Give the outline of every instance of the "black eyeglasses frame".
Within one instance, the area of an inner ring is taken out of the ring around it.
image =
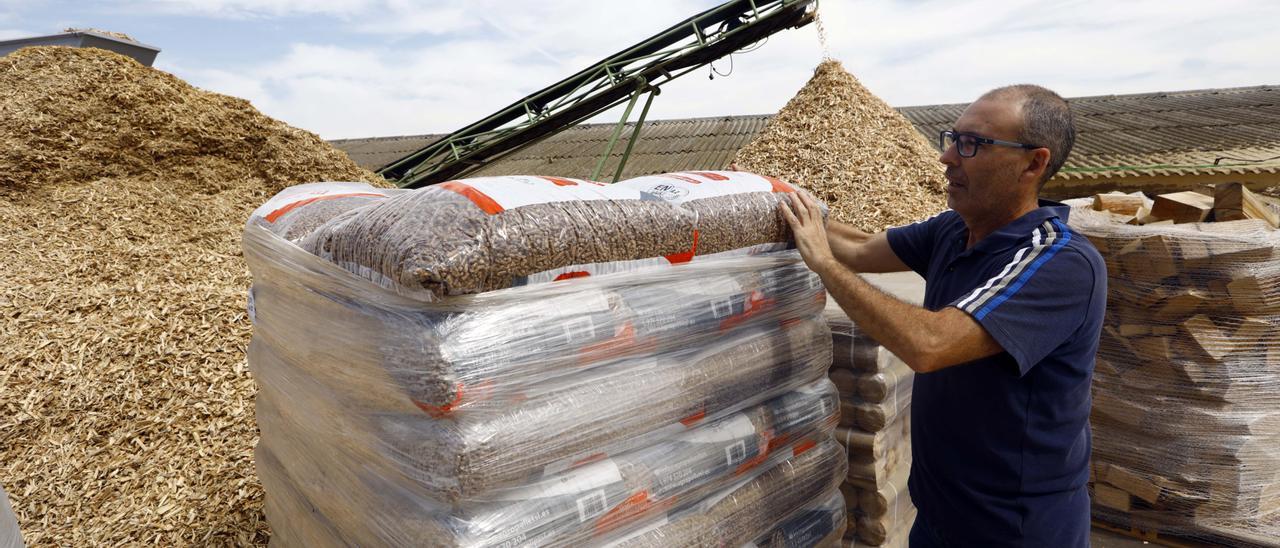
[[[948,149],[947,141],[948,139],[957,144],[957,152],[961,158],[971,158],[976,156],[977,152],[981,145],[993,145],[1032,150],[1045,147],[1028,144],[1001,140],[984,137],[970,133],[951,130],[942,130],[939,134],[939,148],[944,152]],[[964,148],[960,145],[960,137],[966,137],[974,139],[974,144],[971,151],[966,154]]]

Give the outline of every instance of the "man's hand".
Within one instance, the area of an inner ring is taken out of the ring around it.
[[[799,252],[810,269],[821,274],[836,263],[827,235],[825,223],[818,205],[806,192],[791,193],[790,203],[784,201],[780,203],[781,212],[791,228]]]

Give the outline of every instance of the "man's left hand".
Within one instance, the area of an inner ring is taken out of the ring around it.
[[[825,270],[836,264],[826,233],[825,221],[818,205],[809,194],[802,192],[791,193],[790,203],[784,201],[780,203],[781,213],[791,227],[797,248],[808,267],[821,275]]]

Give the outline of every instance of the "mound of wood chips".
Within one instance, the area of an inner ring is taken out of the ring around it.
[[[250,328],[244,309],[250,278],[240,252],[240,233],[250,211],[284,186],[320,180],[362,180],[385,184],[315,136],[262,115],[246,101],[195,89],[179,79],[103,49],[25,48],[0,60],[0,231],[0,387],[0,483],[9,492],[27,543],[34,546],[195,545],[260,544],[267,540],[260,487],[251,460],[257,434],[253,414],[254,386],[244,363]]]
[[[835,60],[826,60],[819,65],[811,79],[749,144],[739,151],[734,161],[738,169],[775,176],[795,183],[811,191],[830,206],[833,218],[871,232],[924,219],[945,209],[943,166],[937,161],[938,153],[903,116],[867,90]]]

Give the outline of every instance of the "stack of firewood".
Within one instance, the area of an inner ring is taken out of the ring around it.
[[[1091,473],[1096,517],[1130,527],[1233,544],[1246,543],[1280,546],[1280,378],[1280,241],[1274,208],[1238,184],[1218,185],[1214,193],[1185,192],[1156,196],[1149,206],[1141,196],[1100,195],[1094,198],[1094,212],[1081,207],[1071,214],[1071,224],[1093,242],[1107,261],[1109,289],[1107,315],[1096,363],[1093,402],[1094,455]],[[1117,211],[1125,201],[1133,211]]]

